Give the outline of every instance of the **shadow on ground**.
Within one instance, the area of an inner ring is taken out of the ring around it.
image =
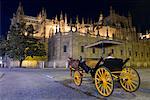
[[[115,98],[122,99],[126,98],[127,99],[132,99],[136,98],[136,94],[135,93],[131,93],[125,92],[122,88],[118,87],[118,84],[116,83],[114,90],[111,96],[109,96],[109,98],[101,96],[97,91],[94,84],[92,82],[88,82],[86,81],[81,84],[81,86],[76,86],[73,82],[73,80],[67,79],[68,80],[60,81],[55,81],[57,82],[64,85],[65,86],[69,88],[73,89],[78,92],[81,92],[85,94],[90,96],[95,97],[98,99],[107,100]]]

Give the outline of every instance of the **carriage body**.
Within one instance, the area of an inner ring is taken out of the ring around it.
[[[137,90],[139,88],[140,82],[140,78],[138,72],[134,69],[130,67],[126,67],[125,65],[129,58],[128,58],[124,60],[119,58],[115,58],[105,59],[102,57],[98,59],[86,59],[86,61],[82,63],[81,64],[80,60],[76,60],[70,59],[69,62],[71,75],[72,77],[72,71],[74,72],[73,79],[74,79],[74,83],[78,86],[80,86],[82,82],[82,78],[84,77],[84,73],[89,74],[91,74],[92,79],[93,78],[96,88],[100,95],[105,96],[105,97],[109,96],[113,93],[114,87],[114,81],[116,81],[117,80],[125,91],[129,92],[133,92]],[[100,47],[106,45],[104,46],[108,47],[111,45],[118,44],[118,42],[110,41],[106,41],[106,44],[99,42],[101,43],[96,43],[96,45],[93,45],[93,44],[86,47]],[[90,70],[88,71],[87,72],[85,67],[89,68]]]
[[[111,72],[116,71],[121,71],[123,68],[124,62],[123,64],[123,59],[117,58],[113,58],[109,59],[105,59],[104,62],[103,66],[104,66],[110,70]]]

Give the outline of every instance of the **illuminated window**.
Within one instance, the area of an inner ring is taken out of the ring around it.
[[[68,46],[64,45],[64,52],[67,52],[67,47]]]
[[[84,46],[81,46],[81,52],[84,52]]]

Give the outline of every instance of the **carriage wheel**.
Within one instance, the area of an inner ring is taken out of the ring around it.
[[[106,97],[111,95],[112,91],[113,93],[114,85],[112,75],[110,71],[106,68],[104,67],[100,67],[102,68],[97,69],[95,76],[95,84],[96,88],[101,95]]]
[[[123,89],[127,91],[128,92],[132,92],[136,91],[139,87],[140,83],[140,78],[138,73],[135,69],[126,67],[127,68],[125,68],[121,71],[120,78],[120,83]]]
[[[82,77],[79,71],[75,71],[74,74],[74,83],[78,86],[80,86],[82,82]]]

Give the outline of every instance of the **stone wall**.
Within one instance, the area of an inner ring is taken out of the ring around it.
[[[50,61],[46,63],[48,68],[68,68],[68,61],[66,60],[53,60],[55,61]]]
[[[71,57],[78,60],[81,55],[83,58],[100,58],[102,55],[102,50],[100,49],[95,48],[95,52],[93,52],[93,48],[89,48],[85,49],[84,47],[84,51],[81,51],[81,46],[84,46],[93,43],[102,39],[104,38],[99,37],[93,37],[86,35],[81,35],[77,32],[73,32],[75,33],[68,33],[68,35],[61,35],[59,34],[50,39],[50,41],[52,45],[49,46],[49,49],[52,50],[51,52],[49,51],[51,54],[51,55],[48,56],[54,55],[51,57],[50,57],[48,66],[53,66],[64,67],[66,64],[65,60],[66,61],[68,57]],[[128,66],[132,66],[138,68],[146,67],[150,67],[150,50],[149,46],[150,44],[149,42],[141,41],[121,41],[124,43],[121,45],[114,46],[107,48],[105,48],[105,52],[103,56],[104,57],[106,57],[113,49],[113,56],[118,58],[127,59],[125,58],[130,58],[129,62],[127,64]],[[64,52],[64,45],[68,46],[67,47],[67,52]],[[52,51],[56,52],[53,54],[52,55]],[[54,63],[55,61],[55,65]]]

